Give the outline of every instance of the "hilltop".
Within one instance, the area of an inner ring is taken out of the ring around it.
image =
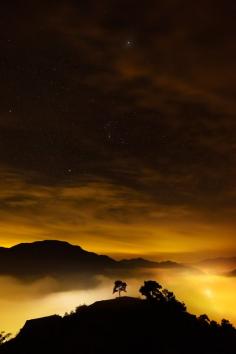
[[[206,316],[197,317],[187,312],[184,306],[179,303],[151,301],[128,297],[122,297],[116,299],[96,302],[89,306],[81,306],[69,315],[62,317],[56,315],[28,321],[16,337],[9,342],[0,347],[0,354],[45,354],[49,353],[60,354],[116,354],[120,353],[127,354],[191,354],[235,354],[236,342],[236,331],[227,321],[223,321],[221,325],[209,320]]]

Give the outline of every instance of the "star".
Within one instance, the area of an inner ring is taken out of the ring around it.
[[[126,41],[126,47],[129,48],[133,48],[135,44],[133,40],[130,39]]]

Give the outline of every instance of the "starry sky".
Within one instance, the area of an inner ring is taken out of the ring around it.
[[[90,250],[118,257],[140,255],[161,259],[189,260],[224,254],[236,254],[236,146],[235,93],[236,71],[235,19],[236,1],[202,0],[193,3],[186,0],[132,1],[103,0],[97,1],[47,0],[21,1],[13,0],[2,3],[0,18],[0,98],[0,245],[7,246],[22,242],[46,239],[66,240]]]

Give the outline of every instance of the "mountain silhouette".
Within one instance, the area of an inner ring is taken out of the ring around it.
[[[214,271],[217,273],[221,273],[225,271],[234,271],[232,270],[236,269],[236,258],[235,256],[233,257],[219,257],[206,259],[201,261],[194,265],[197,267]]]
[[[47,276],[65,279],[65,276],[76,277],[88,277],[88,275],[100,275],[119,274],[131,271],[137,268],[175,268],[184,269],[183,265],[171,261],[163,262],[152,262],[141,258],[117,261],[105,255],[99,255],[95,253],[86,251],[79,246],[72,245],[68,242],[53,240],[46,240],[44,241],[38,241],[31,243],[22,243],[9,248],[0,247],[0,275],[7,275],[16,277],[28,281],[32,281]]]
[[[226,276],[231,277],[236,277],[236,269],[234,269],[229,272],[225,273]]]
[[[88,306],[84,305],[78,308],[72,313],[63,317],[56,315],[27,321],[25,325],[16,337],[0,347],[0,354],[45,354],[50,353],[63,354],[138,354],[235,354],[236,342],[236,330],[225,319],[220,326],[214,321],[210,321],[206,315],[198,317],[187,312],[183,306],[176,306],[177,303],[170,302],[164,303],[127,297],[122,297],[112,300],[100,301]]]

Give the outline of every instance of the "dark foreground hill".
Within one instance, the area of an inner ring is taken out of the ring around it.
[[[126,297],[111,300],[97,302],[92,305],[79,307],[76,312],[64,317],[54,316],[27,321],[25,325],[16,338],[0,347],[0,354],[77,354],[155,354],[236,354],[236,330],[225,320],[221,326],[214,322],[210,322],[206,315],[199,318],[188,313],[180,303],[163,303]]]

